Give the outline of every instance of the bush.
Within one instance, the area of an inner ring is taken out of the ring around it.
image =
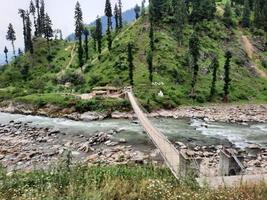
[[[75,71],[69,70],[66,71],[57,79],[59,84],[63,84],[63,85],[67,83],[70,83],[74,85],[81,85],[85,83],[85,79],[84,79],[83,75]]]

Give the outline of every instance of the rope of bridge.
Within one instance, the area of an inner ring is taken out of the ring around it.
[[[140,122],[146,131],[148,135],[157,148],[159,149],[161,154],[165,161],[165,162],[172,172],[175,177],[178,178],[181,176],[180,172],[180,156],[181,152],[178,151],[172,143],[168,140],[166,136],[161,133],[156,129],[145,115],[143,111],[141,110],[142,106],[139,106],[138,102],[132,92],[133,91],[127,91],[126,94],[127,94],[133,108]],[[196,168],[200,168],[199,167],[196,160],[194,160],[195,162]]]

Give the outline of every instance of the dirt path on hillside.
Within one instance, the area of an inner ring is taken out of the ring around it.
[[[242,34],[241,40],[242,38],[242,43],[245,51],[248,57],[251,61],[252,63],[250,67],[260,76],[266,78],[267,78],[267,72],[264,71],[257,66],[253,60],[253,56],[256,52],[255,48],[254,47],[250,41],[247,36],[243,35]]]
[[[74,44],[71,51],[71,57],[69,62],[67,66],[66,67],[67,70],[71,65],[75,56],[75,51],[76,45]]]

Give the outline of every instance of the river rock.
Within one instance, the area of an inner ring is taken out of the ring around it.
[[[102,114],[95,112],[87,112],[85,113],[84,113],[80,115],[80,119],[87,122],[99,120],[102,120],[108,116],[106,114]]]
[[[134,113],[133,115],[133,113],[120,112],[116,111],[112,113],[111,116],[113,119],[129,119],[133,118]]]
[[[91,147],[90,142],[86,142],[86,143],[81,144],[78,149],[78,151],[81,151],[87,153],[92,152],[95,150]]]
[[[127,143],[127,142],[124,138],[120,138],[119,141],[119,143]]]

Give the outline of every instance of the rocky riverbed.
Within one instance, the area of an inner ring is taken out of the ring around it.
[[[148,115],[151,117],[165,117],[178,119],[185,118],[195,118],[202,119],[206,121],[215,122],[213,121],[220,122],[241,123],[258,122],[263,123],[267,122],[267,104],[263,104],[255,105],[251,104],[247,105],[218,104],[217,104],[213,105],[199,106],[183,106],[173,110],[162,110],[154,111]],[[106,112],[99,113],[97,112],[88,112],[82,113],[76,112],[75,108],[65,108],[63,109],[57,106],[49,104],[41,108],[37,108],[33,106],[28,104],[20,103],[9,101],[5,101],[0,103],[0,112],[15,113],[33,115],[38,115],[50,117],[58,117],[65,118],[78,121],[87,121],[102,120],[106,118],[121,119],[131,119],[135,118],[135,114],[132,112],[118,112],[118,111],[110,113]]]
[[[31,123],[26,123],[10,121],[8,124],[0,124],[0,163],[10,171],[15,170],[31,170],[35,168],[45,168],[58,163],[63,159],[66,152],[70,152],[73,163],[81,163],[91,165],[103,164],[112,165],[133,163],[136,164],[142,164],[151,163],[161,165],[163,161],[158,151],[153,147],[149,146],[143,149],[133,145],[129,145],[125,139],[121,139],[114,137],[121,130],[111,130],[107,132],[98,132],[93,135],[89,136],[79,134],[75,135],[67,134],[56,129],[50,128],[38,128],[31,125]],[[201,175],[218,175],[219,153],[223,147],[218,145],[206,146],[198,146],[190,147],[180,142],[174,143],[178,149],[182,151],[188,156],[195,159],[201,159]],[[242,155],[245,159],[244,164],[246,167],[246,174],[267,173],[267,149],[253,144],[252,144],[245,150],[234,148],[233,150],[238,155]],[[229,146],[228,148],[233,148]]]

